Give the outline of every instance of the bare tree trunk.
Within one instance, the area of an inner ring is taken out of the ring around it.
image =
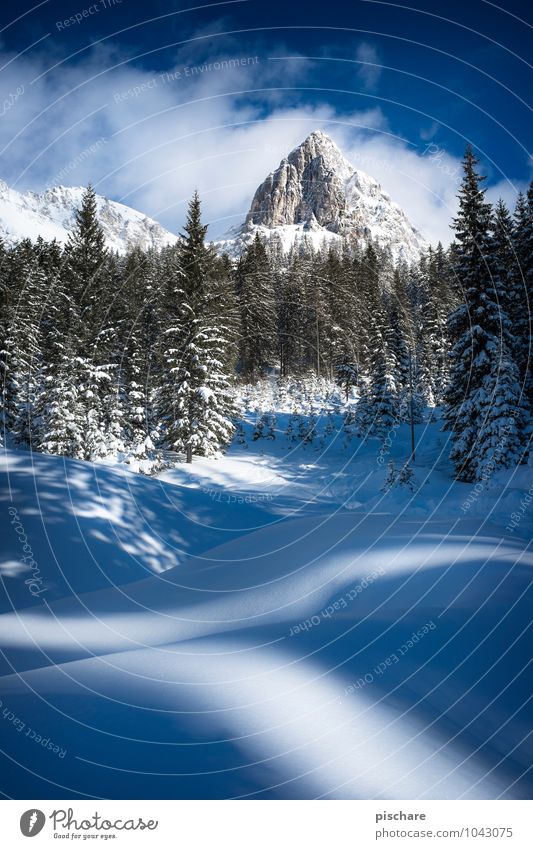
[[[188,463],[192,463],[192,457],[193,455],[192,448],[189,444],[186,447],[186,462]]]
[[[316,344],[316,366],[317,376],[320,377],[321,368],[320,353],[320,335],[319,331],[318,308],[318,298],[317,296],[316,305],[315,330]]]
[[[411,456],[410,458],[411,462],[415,462],[415,438],[414,425],[413,402],[413,391],[412,368],[412,358],[411,351],[409,348],[409,381],[410,403],[410,422],[411,444]]]

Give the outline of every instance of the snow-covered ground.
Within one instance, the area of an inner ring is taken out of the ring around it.
[[[532,531],[531,467],[500,474],[483,492],[451,480],[445,437],[438,422],[418,425],[413,487],[383,491],[388,461],[376,443],[345,435],[334,398],[328,415],[315,410],[315,438],[305,445],[285,433],[310,421],[291,418],[290,403],[280,404],[264,433],[274,437],[253,439],[261,400],[247,398],[254,411],[226,455],[179,466],[152,480],[122,469],[8,450],[4,456],[1,572],[4,584],[0,633],[3,656],[0,683],[0,729],[5,793],[20,798],[104,797],[133,798],[519,798],[531,796],[530,702]],[[391,434],[392,456],[400,466],[409,452],[409,432],[403,424]]]

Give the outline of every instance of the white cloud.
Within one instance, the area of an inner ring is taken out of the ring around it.
[[[46,67],[23,56],[4,70],[4,93],[24,85],[24,93],[6,113],[0,125],[0,149],[5,170],[0,176],[20,188],[41,189],[67,169],[69,184],[84,185],[91,179],[99,192],[148,213],[176,233],[182,227],[188,200],[196,187],[201,192],[211,237],[220,236],[228,227],[243,220],[256,187],[281,159],[313,129],[320,128],[331,134],[355,166],[373,175],[430,241],[450,241],[449,223],[456,207],[455,195],[460,177],[460,162],[433,144],[415,148],[390,134],[386,119],[378,107],[342,117],[329,105],[290,106],[286,88],[304,82],[308,68],[305,60],[273,62],[245,54],[237,43],[228,42],[225,54],[199,62],[198,51],[181,51],[167,76],[130,66],[110,49],[98,49],[82,63],[67,69],[59,68],[30,84]],[[91,156],[79,157],[92,146]]]
[[[357,77],[363,88],[369,91],[374,91],[376,88],[382,73],[381,61],[377,49],[372,45],[366,42],[361,42],[356,49],[356,59],[359,64],[357,72]]]
[[[449,226],[457,208],[456,194],[461,178],[461,162],[436,144],[427,144],[415,148],[387,137],[369,139],[363,136],[351,144],[348,154],[356,166],[372,174],[397,203],[402,207],[415,227],[420,230],[433,245],[440,240],[446,245],[454,237]]]
[[[433,121],[428,125],[422,126],[420,129],[420,138],[424,141],[430,141],[436,136],[438,132],[441,128],[441,125],[437,121]]]
[[[494,204],[501,198],[512,212],[515,205],[518,193],[521,191],[527,194],[528,185],[527,181],[513,180],[506,179],[498,182],[498,183],[487,188],[486,195],[487,200]]]

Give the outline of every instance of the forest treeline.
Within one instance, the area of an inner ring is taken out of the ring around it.
[[[283,378],[313,374],[336,381],[358,403],[349,412],[361,436],[384,439],[392,426],[412,416],[421,421],[427,407],[442,406],[445,425],[451,432],[452,458],[458,479],[470,481],[485,479],[488,472],[526,461],[530,436],[532,395],[530,310],[533,272],[533,188],[519,198],[512,214],[501,201],[493,207],[486,200],[474,152],[466,150],[454,241],[446,251],[440,243],[413,266],[394,261],[389,252],[370,242],[364,246],[347,239],[314,251],[303,237],[286,255],[274,237],[265,245],[257,235],[237,262],[216,254],[207,241],[198,194],[191,200],[184,232],[176,244],[158,251],[132,250],[122,256],[108,251],[97,217],[94,191],[89,186],[66,245],[26,240],[11,248],[0,243],[0,357],[3,427],[15,441],[34,450],[88,460],[114,455],[148,460],[151,471],[159,468],[167,451],[187,458],[214,453],[231,440],[235,426],[235,382],[254,382],[269,374]]]

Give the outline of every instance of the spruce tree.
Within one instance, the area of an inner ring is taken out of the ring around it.
[[[25,241],[14,250],[15,260],[12,270],[16,275],[17,289],[10,306],[4,356],[5,368],[5,409],[6,423],[19,443],[26,444],[36,444],[39,440],[37,413],[40,403],[43,357],[43,339],[41,325],[43,305],[46,294],[45,276],[38,264],[36,254],[29,242]]]
[[[73,352],[72,363],[81,419],[79,423],[84,439],[83,457],[88,460],[106,456],[104,399],[108,394],[110,375],[102,333],[111,285],[108,274],[106,287],[106,266],[109,270],[104,233],[98,221],[95,192],[90,184],[85,192],[66,246],[62,274],[64,282],[72,295],[74,308],[70,318],[70,329]]]
[[[513,300],[511,311],[512,332],[515,340],[515,354],[520,374],[520,382],[528,396],[531,405],[533,405],[533,343],[532,338],[533,321],[532,317],[533,307],[533,182],[526,196],[519,194],[515,208],[513,237],[514,257],[512,265],[513,273]]]
[[[6,424],[6,403],[7,399],[6,395],[7,383],[7,342],[9,330],[9,317],[11,294],[7,268],[9,255],[6,249],[3,241],[0,236],[0,446],[4,444],[4,439]]]
[[[56,308],[56,322],[49,339],[49,354],[43,370],[42,434],[39,447],[44,453],[83,459],[85,455],[85,417],[79,398],[79,391],[76,381],[76,371],[73,366],[76,340],[70,332],[69,315],[73,308],[69,294],[60,281],[55,289],[53,301]]]
[[[241,373],[245,379],[253,382],[261,376],[277,351],[277,341],[276,337],[277,325],[276,306],[272,270],[266,250],[260,237],[258,233],[238,263],[236,273],[236,288],[240,311],[241,323],[239,343],[239,360]]]
[[[446,393],[445,426],[453,432],[451,456],[457,478],[469,482],[486,478],[488,467],[492,472],[520,461],[522,455],[524,412],[521,401],[517,370],[509,345],[509,318],[499,303],[492,275],[491,207],[485,200],[482,179],[476,169],[478,162],[471,148],[467,148],[463,164],[464,176],[459,195],[459,212],[454,222],[458,244],[455,271],[463,293],[464,302],[450,315],[449,330],[452,341],[450,382]]]
[[[179,276],[176,280],[176,297],[179,301],[174,322],[168,329],[169,342],[166,349],[166,357],[169,369],[164,378],[168,385],[165,391],[166,443],[171,450],[185,453],[187,462],[191,462],[194,455],[208,455],[214,453],[231,439],[234,428],[231,420],[233,405],[228,377],[224,367],[228,337],[228,329],[223,320],[224,306],[218,303],[214,283],[215,256],[211,247],[205,244],[206,226],[202,224],[199,196],[196,192],[190,203],[183,241],[179,248]]]
[[[127,450],[135,461],[150,461],[154,470],[157,466],[154,440],[157,441],[157,401],[160,378],[159,372],[161,335],[165,305],[163,298],[163,280],[167,280],[166,263],[169,253],[175,253],[175,248],[166,248],[158,258],[153,252],[145,253],[136,247],[125,259],[122,275],[123,304],[129,318],[125,334],[122,371],[124,376],[124,427]],[[174,305],[169,304],[170,316]]]
[[[366,290],[366,308],[368,317],[366,358],[367,368],[367,377],[361,381],[360,396],[357,406],[356,414],[359,433],[363,436],[376,436],[383,442],[398,420],[398,369],[396,359],[390,346],[389,331],[390,327],[384,300],[376,278],[377,262],[374,251],[370,249],[368,256],[371,262],[372,277],[368,278]]]
[[[415,331],[406,286],[405,269],[396,268],[393,273],[392,289],[387,300],[387,318],[385,328],[385,338],[390,354],[391,367],[394,373],[396,393],[397,414],[403,421],[407,420],[411,406],[411,397],[413,390],[413,358]],[[417,410],[417,418],[421,412]]]
[[[428,255],[420,265],[417,271],[417,284],[418,294],[415,325],[416,329],[416,352],[418,385],[417,392],[431,406],[440,405],[448,382],[448,351],[447,320],[451,304],[448,264],[442,245],[439,241],[436,250],[429,249]]]

